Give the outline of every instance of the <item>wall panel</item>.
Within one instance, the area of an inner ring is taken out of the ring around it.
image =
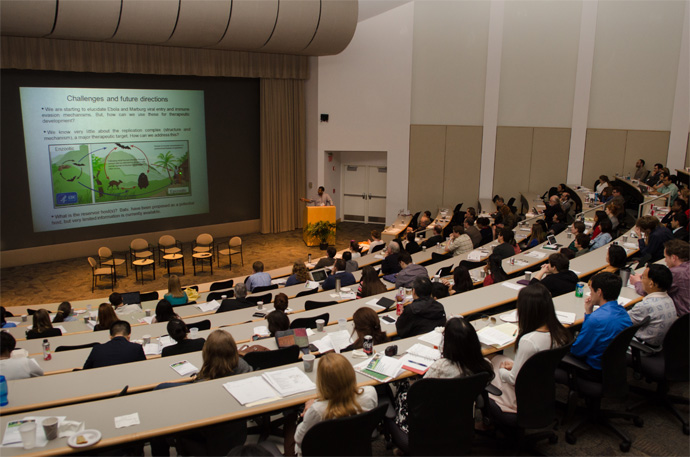
[[[570,129],[564,128],[534,128],[529,184],[527,190],[534,194],[542,194],[551,187],[566,181],[570,141]]]
[[[443,184],[443,206],[452,209],[459,203],[463,202],[463,209],[471,206],[475,207],[478,200],[482,141],[482,127],[472,126],[447,126],[446,135],[444,179]]]
[[[507,200],[512,197],[519,198],[519,192],[529,189],[529,180],[533,133],[534,129],[530,127],[502,127],[497,128],[496,149],[496,157],[494,169],[494,180],[493,195],[499,194]]]
[[[433,213],[442,201],[443,197],[444,162],[446,145],[446,126],[412,125],[410,129],[410,154],[408,188],[408,208],[414,212],[430,209]],[[391,177],[388,182],[394,181]]]
[[[625,155],[627,131],[621,130],[588,129],[586,139],[582,186],[591,187],[601,174],[608,175],[610,179],[623,168],[623,163]]]
[[[666,164],[670,137],[670,132],[666,131],[648,131],[630,130],[627,134],[625,157],[622,171],[618,170],[622,175],[631,172],[634,174],[636,161],[641,158],[645,160],[646,166],[651,171],[655,162]]]

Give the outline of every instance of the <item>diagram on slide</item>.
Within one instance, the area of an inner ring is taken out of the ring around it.
[[[52,172],[53,201],[55,208],[73,205],[82,205],[118,201],[182,196],[191,194],[191,188],[189,164],[189,141],[163,141],[129,142],[124,141],[119,143],[103,143],[56,145],[48,145]]]

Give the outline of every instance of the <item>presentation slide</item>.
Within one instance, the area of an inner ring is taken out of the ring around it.
[[[39,232],[208,213],[209,207],[204,100],[204,92],[199,90],[165,90],[20,87],[20,93],[32,216],[34,231]]]

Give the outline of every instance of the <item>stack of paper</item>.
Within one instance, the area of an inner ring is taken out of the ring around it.
[[[220,306],[220,304],[216,300],[212,300],[212,301],[195,305],[198,308],[203,312],[208,312],[217,310]]]
[[[258,376],[224,383],[223,386],[240,404],[245,405],[264,400],[278,399],[280,397],[262,377]]]
[[[526,286],[523,285],[517,284],[516,283],[512,283],[508,281],[503,281],[505,282],[500,283],[504,286],[515,290],[519,290]]]
[[[546,257],[546,254],[538,251],[531,251],[528,253],[524,255],[530,257],[531,257],[539,259],[542,259]]]
[[[282,396],[287,396],[316,389],[315,385],[304,372],[297,367],[292,367],[287,369],[267,372],[262,375],[262,378]]]
[[[321,354],[334,350],[337,354],[352,343],[351,337],[348,331],[344,330],[333,332],[326,334],[322,339],[311,342],[311,344],[315,345]]]
[[[518,311],[514,310],[512,311],[504,314],[500,316],[500,319],[504,321],[505,322],[514,323],[518,322],[517,312]]]
[[[484,254],[480,251],[476,250],[472,250],[468,255],[467,259],[471,261],[481,261],[482,258]]]
[[[198,368],[189,362],[185,360],[184,361],[176,362],[169,366],[174,370],[181,376],[187,376],[198,372]]]
[[[560,311],[556,311],[556,314],[557,318],[561,323],[562,324],[566,325],[570,325],[574,323],[575,322],[576,314],[574,313]]]
[[[488,346],[501,347],[505,346],[511,343],[516,339],[518,331],[518,327],[510,322],[492,327],[485,327],[477,332],[480,342]]]
[[[253,332],[254,335],[257,335],[263,337],[268,337],[270,336],[270,332],[267,326],[259,326],[258,327],[254,327]]]
[[[340,296],[341,300],[352,300],[356,299],[356,294],[354,291],[343,289],[341,289]]]
[[[418,337],[421,341],[428,343],[437,348],[439,347],[443,338],[442,332],[438,332],[434,330],[430,332],[425,334]]]
[[[439,350],[417,343],[416,343],[407,350],[407,353],[410,354],[428,359],[432,361],[435,361],[441,358],[441,354]]]
[[[319,287],[319,283],[315,281],[313,281],[308,280],[305,284],[305,288],[311,290],[320,288]]]
[[[148,316],[138,319],[139,324],[140,323],[147,324],[152,324],[152,322],[155,316]]]
[[[282,278],[272,279],[271,282],[272,285],[282,285],[286,283],[287,281],[287,277]]]
[[[387,382],[396,377],[401,373],[403,360],[400,360],[377,353],[374,357],[355,366],[356,370],[367,376],[382,382]]]

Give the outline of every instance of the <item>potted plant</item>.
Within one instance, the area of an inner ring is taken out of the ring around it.
[[[335,233],[336,225],[335,223],[323,220],[313,223],[308,224],[305,230],[307,234],[311,237],[318,239],[320,242],[320,250],[326,250],[328,246],[328,239],[331,235]]]

